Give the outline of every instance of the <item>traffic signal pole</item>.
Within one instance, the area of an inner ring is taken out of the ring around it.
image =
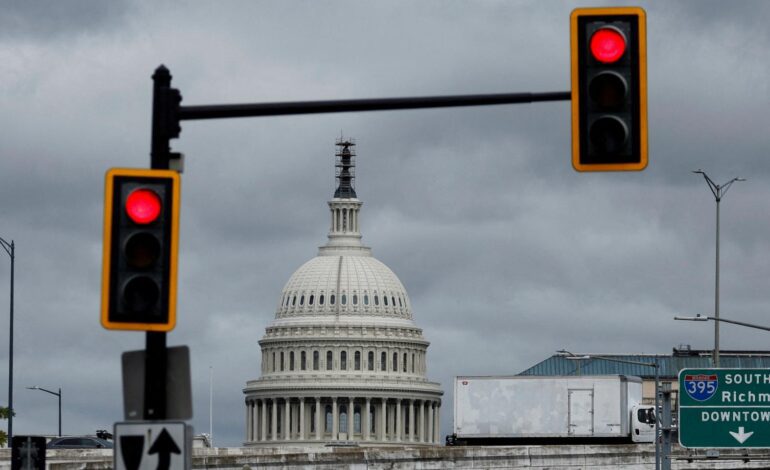
[[[143,413],[145,420],[161,420],[166,418],[166,386],[167,364],[167,332],[146,331],[146,335]],[[166,67],[159,66],[152,77],[154,82],[151,142],[151,169],[168,169],[171,157],[170,142],[172,132],[167,123],[170,111],[167,97],[170,89],[171,75]]]

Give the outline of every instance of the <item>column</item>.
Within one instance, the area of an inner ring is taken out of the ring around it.
[[[420,404],[419,427],[419,442],[425,442],[425,401],[421,400]]]
[[[347,440],[353,440],[354,430],[354,417],[355,413],[354,406],[354,397],[349,397],[348,413]]]
[[[291,414],[290,411],[290,398],[286,398],[285,401],[284,425],[284,430],[285,440],[290,440],[291,421],[290,418]]]
[[[247,400],[245,404],[246,404],[246,441],[250,441],[252,440],[251,431],[251,410],[252,402],[248,400]]]
[[[316,433],[316,440],[321,440],[322,430],[321,415],[322,417],[321,410],[321,401],[320,397],[315,397],[316,403],[316,417],[315,415],[316,423],[315,427]]]
[[[432,401],[428,403],[427,428],[427,440],[428,444],[433,442],[433,434],[434,434],[433,430],[434,420],[433,422],[434,417],[433,408],[434,402]]]
[[[401,399],[396,399],[395,410],[395,424],[394,428],[395,434],[395,441],[401,441],[402,420],[401,413]]]
[[[370,399],[368,396],[365,400],[365,410],[362,412],[363,440],[367,442],[370,438],[370,430],[371,426],[370,419]]]
[[[414,399],[410,399],[409,402],[409,441],[414,443],[415,433],[415,426],[416,422],[414,414],[415,410],[414,405]]]
[[[386,408],[387,398],[381,398],[381,411],[380,428],[380,432],[379,441],[386,441]]]
[[[441,443],[440,426],[440,402],[436,401],[434,411],[434,443]]]
[[[278,409],[277,404],[277,399],[271,399],[271,417],[272,433],[271,440],[275,441],[278,439],[277,432],[277,414]]]
[[[304,406],[305,402],[305,398],[301,396],[299,406],[299,440],[306,440],[305,431],[305,408]]]
[[[339,421],[338,408],[337,397],[332,397],[332,439],[337,441],[338,437],[339,431]]]
[[[262,398],[261,403],[261,432],[260,441],[267,441],[267,400]]]

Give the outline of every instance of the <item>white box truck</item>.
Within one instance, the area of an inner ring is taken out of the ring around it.
[[[654,442],[654,405],[642,405],[642,381],[639,377],[616,375],[598,376],[460,376],[455,378],[454,399],[454,434],[446,439],[448,444],[476,444],[481,445],[519,443],[609,442],[613,441],[640,442]]]

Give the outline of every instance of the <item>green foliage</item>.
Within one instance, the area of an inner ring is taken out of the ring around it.
[[[0,406],[0,419],[8,419],[11,414],[10,408]],[[8,437],[6,432],[0,429],[0,446],[6,446],[8,442]],[[15,416],[15,413],[12,414]]]

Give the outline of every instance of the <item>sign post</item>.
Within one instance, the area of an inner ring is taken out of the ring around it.
[[[693,448],[770,448],[770,369],[682,369],[679,374],[679,442],[682,447]]]

